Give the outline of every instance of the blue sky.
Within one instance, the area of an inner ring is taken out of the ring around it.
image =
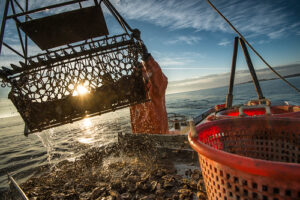
[[[145,1],[130,0],[126,1],[117,1],[115,4],[132,26],[136,26],[142,30],[143,38],[149,49],[153,55],[159,62],[165,73],[171,81],[230,71],[233,43],[235,34],[223,20],[210,8],[205,0],[149,0]],[[232,0],[212,0],[215,5],[244,35],[249,41],[263,56],[273,66],[297,63],[300,63],[300,0]],[[237,69],[243,69],[246,67],[243,55],[239,53]],[[252,55],[253,61],[256,68],[262,68],[265,66]]]
[[[236,36],[226,23],[209,6],[205,0],[110,0],[116,7],[132,27],[140,29],[142,33],[142,38],[155,59],[158,61],[170,81],[174,81],[200,77],[206,75],[224,73],[230,71],[233,43],[234,37]],[[300,0],[211,0],[215,5],[238,29],[272,66],[295,64],[300,64]],[[109,30],[111,34],[117,33],[122,29],[113,22],[112,16],[105,12]],[[0,65],[2,66],[15,59],[8,50],[4,49],[3,54],[0,59]],[[30,0],[30,7],[33,8],[39,5],[53,4],[62,0],[54,0],[50,1],[40,0]],[[10,32],[5,35],[5,39],[14,46],[15,38],[11,22],[7,25]],[[246,69],[244,58],[239,50],[237,69]],[[255,68],[264,68],[265,66],[251,54]],[[38,51],[33,44],[31,44],[33,50]],[[1,6],[2,8],[4,1],[0,0]]]

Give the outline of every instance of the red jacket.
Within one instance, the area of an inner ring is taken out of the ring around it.
[[[152,56],[148,56],[150,57],[146,61],[142,63],[144,67],[149,78],[149,81],[147,86],[149,89],[149,97],[151,101],[141,104],[135,105],[130,107],[131,123],[133,133],[144,133],[161,134],[165,134],[169,133],[168,130],[168,121],[165,103],[165,94],[168,82],[167,77],[163,73],[158,63],[154,60]]]

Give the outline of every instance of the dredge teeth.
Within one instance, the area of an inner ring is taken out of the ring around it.
[[[10,76],[8,75],[13,75],[14,73],[12,72],[14,71],[6,67],[2,66],[2,70],[1,70],[3,75]]]
[[[65,57],[70,58],[70,55],[67,51],[63,50],[62,50],[64,54],[64,56],[67,56]]]
[[[16,72],[20,72],[22,69],[22,68],[16,65],[12,64],[10,64],[11,68]]]
[[[25,62],[19,61],[21,68],[26,69],[29,67],[29,66],[24,63]]]
[[[38,56],[37,55],[37,59],[39,63],[39,64],[43,65],[41,64],[46,64],[46,60],[45,60],[42,58]]]
[[[34,61],[30,59],[27,61],[31,64],[29,65],[35,66],[38,64]]]
[[[57,53],[55,52],[54,54],[56,59],[61,59],[63,57],[61,56]]]

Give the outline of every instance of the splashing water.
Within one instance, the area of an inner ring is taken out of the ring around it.
[[[54,133],[53,129],[51,129],[47,131],[39,132],[35,133],[35,135],[39,138],[43,145],[46,149],[47,153],[47,160],[51,167],[52,163],[52,158],[53,142],[52,140]]]
[[[50,169],[55,168],[56,164],[61,161],[66,160],[74,162],[78,158],[90,149],[94,147],[98,147],[107,146],[108,144],[116,142],[117,136],[116,138],[117,133],[122,132],[126,132],[130,131],[130,123],[128,117],[125,115],[128,115],[128,111],[124,109],[119,111],[91,118],[85,118],[82,120],[74,123],[51,129],[35,134],[39,139],[45,148],[47,155],[47,161],[50,166]]]

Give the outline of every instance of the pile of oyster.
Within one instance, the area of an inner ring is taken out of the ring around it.
[[[86,199],[109,200],[121,200],[142,199],[146,200],[163,199],[207,199],[204,184],[200,170],[186,170],[184,175],[178,174],[173,162],[162,156],[159,151],[150,144],[121,145],[115,144],[109,146],[98,148],[93,148],[88,151],[81,157],[73,162],[65,161],[58,164],[50,170],[46,170],[38,177],[33,177],[21,185],[27,196],[31,199]]]

